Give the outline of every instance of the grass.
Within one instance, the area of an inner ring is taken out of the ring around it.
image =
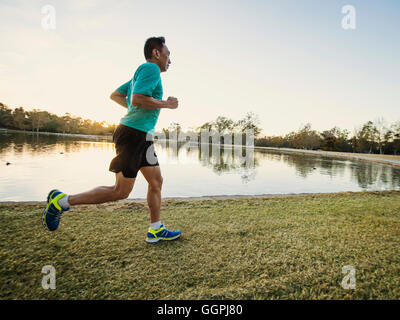
[[[119,202],[107,204],[75,207],[63,217],[60,229],[53,233],[43,230],[40,219],[43,204],[0,205],[0,260],[0,299],[400,299],[400,191],[374,192],[348,193],[209,200],[169,200],[162,203],[163,221],[169,226],[180,229],[184,232],[181,240],[148,245],[144,240],[148,224],[148,206],[143,202]],[[41,286],[43,265],[53,265],[56,269],[56,290],[44,290]],[[353,265],[356,269],[356,290],[344,290],[340,284],[344,276],[341,272],[344,265]]]

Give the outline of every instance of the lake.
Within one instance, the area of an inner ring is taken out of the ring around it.
[[[155,147],[164,181],[161,197],[194,197],[224,195],[249,195],[338,192],[345,191],[390,190],[400,190],[400,168],[371,162],[331,158],[322,156],[291,153],[281,151],[238,148],[240,152],[230,149],[215,149],[210,145],[192,146],[180,143],[177,148],[157,141]],[[114,145],[110,140],[56,135],[2,132],[0,138],[0,201],[45,201],[47,194],[51,189],[56,188],[68,194],[73,194],[89,190],[97,186],[115,184],[115,174],[108,171],[109,163],[115,155]],[[129,199],[146,199],[147,183],[143,176],[139,173]]]

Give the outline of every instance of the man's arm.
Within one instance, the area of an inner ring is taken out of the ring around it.
[[[170,97],[166,100],[160,100],[154,99],[152,94],[155,89],[159,84],[161,80],[160,75],[160,68],[156,64],[152,63],[148,63],[143,65],[141,69],[137,72],[135,81],[133,84],[131,100],[130,99],[131,105],[141,108],[148,109],[156,109],[167,108],[174,109],[178,107],[178,101],[175,97]]]
[[[148,109],[158,109],[163,108],[176,109],[178,106],[178,102],[177,98],[173,97],[168,97],[168,99],[166,100],[158,100],[146,95],[138,94],[133,94],[131,104],[138,107]]]
[[[110,95],[110,99],[114,101],[122,106],[126,108],[128,108],[128,106],[126,100],[126,95],[123,94],[116,90]]]

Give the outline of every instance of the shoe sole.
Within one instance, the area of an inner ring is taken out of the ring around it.
[[[49,202],[51,195],[55,192],[60,190],[54,189],[50,191],[47,197],[47,203],[46,207],[43,212],[42,215],[42,224],[44,228],[50,231],[45,221],[49,206]]]
[[[152,239],[146,238],[146,242],[151,243],[155,243],[161,241],[169,241],[178,239],[181,235],[180,234],[176,236],[171,238],[158,238]]]

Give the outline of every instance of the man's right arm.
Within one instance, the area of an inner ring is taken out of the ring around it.
[[[166,100],[158,100],[146,95],[138,94],[134,93],[132,96],[131,104],[134,106],[146,109],[159,109],[163,108],[176,109],[178,106],[178,102],[177,98],[173,97],[168,97],[168,99]]]
[[[122,106],[126,108],[128,108],[128,106],[126,100],[126,95],[123,94],[116,90],[110,95],[110,99],[114,101]]]
[[[122,106],[126,108],[128,108],[127,102],[126,99],[131,80],[129,80],[129,81],[125,83],[118,88],[110,95],[110,99],[114,101]]]

